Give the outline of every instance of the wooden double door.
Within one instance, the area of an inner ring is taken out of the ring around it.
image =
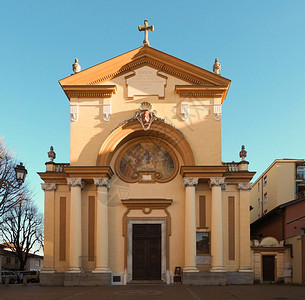
[[[132,233],[133,231],[132,252],[132,280],[161,280],[161,224],[133,224]]]

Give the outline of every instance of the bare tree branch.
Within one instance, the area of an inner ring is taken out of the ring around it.
[[[29,192],[23,191],[24,192],[18,195],[18,204],[13,207],[3,215],[0,225],[0,233],[2,234],[2,238],[7,244],[19,260],[20,264],[20,270],[24,269],[30,253],[34,253],[40,250],[43,244],[43,216],[38,211],[33,201],[29,196]]]
[[[24,186],[20,186],[17,181],[15,173],[15,167],[17,163],[12,154],[8,150],[5,146],[2,140],[0,138],[0,218],[8,211],[17,204],[18,200],[17,198],[18,194],[27,188]]]

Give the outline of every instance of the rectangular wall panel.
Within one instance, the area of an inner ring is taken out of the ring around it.
[[[88,215],[88,260],[90,261],[94,261],[94,247],[95,227],[95,197],[93,196],[89,196]]]
[[[235,200],[233,196],[229,196],[228,199],[228,231],[229,251],[229,260],[235,260]]]
[[[65,261],[66,259],[66,197],[60,197],[60,228],[59,237],[60,241],[59,242],[60,246],[59,253],[59,260],[61,261]]]
[[[200,196],[199,199],[199,227],[202,228],[206,228],[206,197],[204,196]]]

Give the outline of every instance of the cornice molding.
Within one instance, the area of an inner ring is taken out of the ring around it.
[[[217,86],[224,86],[228,89],[231,81],[226,78],[204,69],[165,53],[151,47],[141,47],[116,57],[63,79],[58,82],[63,86],[80,85],[96,86],[115,77],[119,76],[132,71],[144,65],[148,65],[156,69],[156,70],[173,76],[195,85],[202,85],[209,84]]]
[[[109,179],[113,176],[114,172],[112,170],[110,166],[67,166],[69,167],[65,167],[65,171],[69,176],[70,177],[80,177],[85,180],[93,180],[93,178],[103,177],[105,178],[109,178]]]
[[[223,174],[226,172],[227,168],[226,166],[181,166],[180,173],[183,178],[186,177],[198,177],[200,182],[201,181],[205,181],[205,182],[209,181],[211,177],[223,177]]]
[[[95,86],[85,85],[64,85],[62,87],[67,97],[71,100],[71,98],[111,98],[113,94],[117,94],[117,89],[116,85],[99,85]]]
[[[123,199],[121,200],[122,204],[131,209],[143,209],[147,208],[152,209],[164,209],[171,205],[173,201],[172,199]]]
[[[208,98],[212,97],[217,98],[221,98],[223,103],[228,90],[228,86],[222,85],[224,86],[206,85],[208,84],[204,85],[176,85],[175,87],[175,91],[180,97],[185,98]]]

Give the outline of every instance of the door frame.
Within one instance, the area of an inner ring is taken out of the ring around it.
[[[262,272],[261,277],[262,278],[262,282],[275,282],[276,280],[276,276],[277,276],[276,272],[277,268],[277,255],[275,254],[262,254],[261,258],[262,270],[261,268]],[[266,256],[273,257],[273,262],[274,266],[273,267],[273,271],[274,279],[271,281],[264,281],[264,257]]]
[[[167,256],[166,258],[167,250],[167,228],[166,219],[164,218],[137,219],[135,219],[137,218],[133,219],[128,219],[127,222],[127,282],[130,282],[132,279],[132,255],[133,257],[132,252],[133,236],[132,231],[133,224],[161,224],[161,280],[166,283],[166,277],[167,279],[166,272],[166,266]]]

